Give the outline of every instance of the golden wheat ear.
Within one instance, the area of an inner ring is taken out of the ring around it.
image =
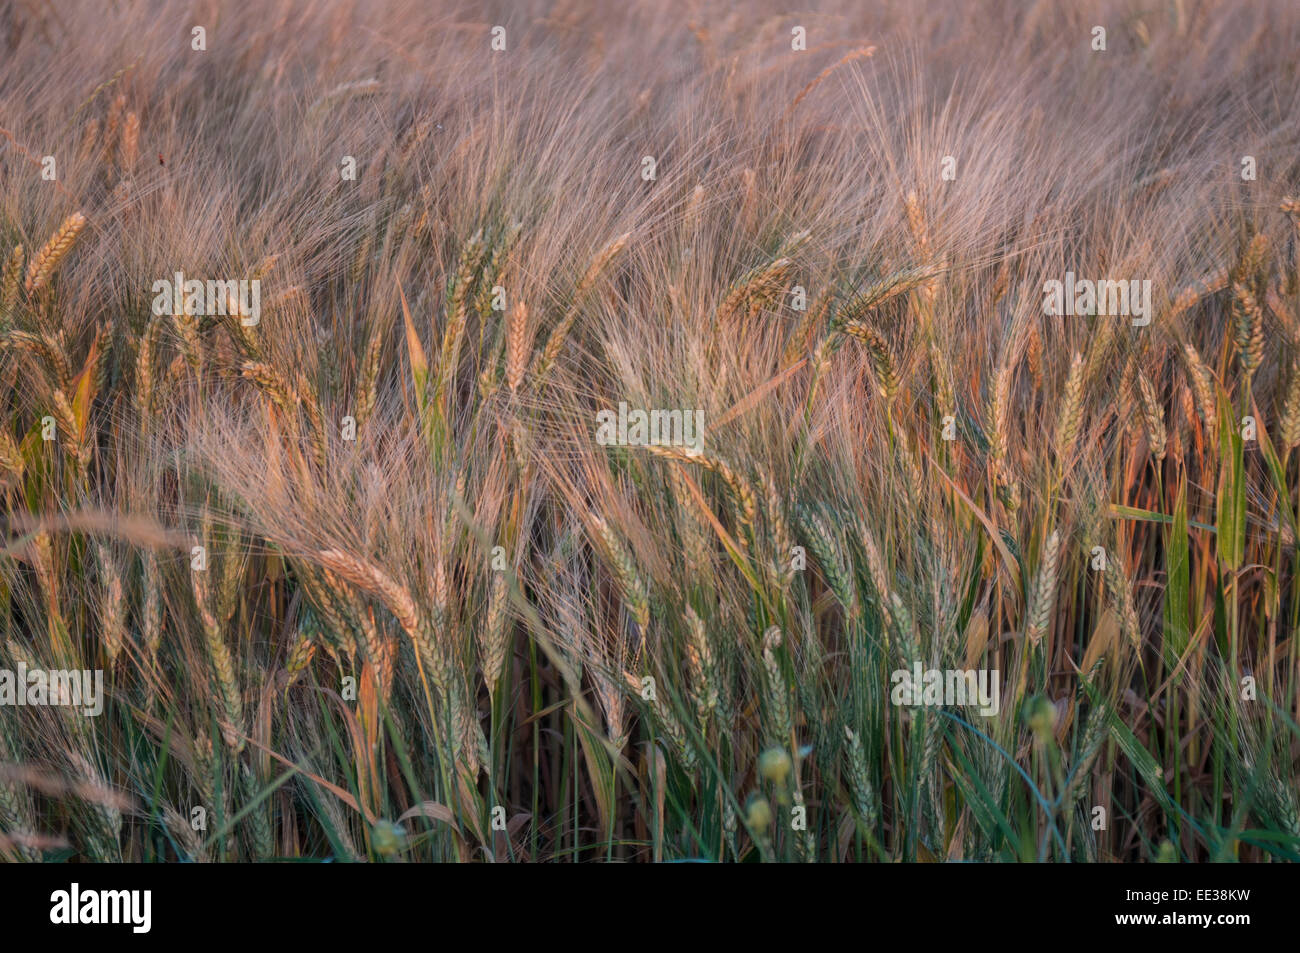
[[[70,250],[87,222],[86,217],[79,211],[68,216],[32,260],[29,266],[24,288],[27,295],[32,295],[46,285],[62,260]]]
[[[6,261],[2,278],[0,278],[0,319],[7,320],[12,313],[17,301],[24,251],[23,245],[17,244],[13,249]]]
[[[527,365],[528,347],[530,340],[528,329],[528,309],[524,301],[518,301],[509,313],[506,353],[506,379],[512,393],[516,392],[522,383]]]

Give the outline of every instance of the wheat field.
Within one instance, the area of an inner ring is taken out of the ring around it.
[[[1286,2],[820,2],[794,11],[771,2],[118,2],[15,2],[0,9],[0,857],[17,861],[716,861],[1271,862],[1300,860],[1300,593],[1296,547],[1300,478],[1300,9]],[[32,672],[99,673],[99,713],[22,693]],[[899,673],[970,672],[993,696],[898,700]],[[697,440],[639,440],[625,417],[652,410],[669,431],[685,416]],[[1069,290],[1085,279],[1133,290],[1078,303]],[[1047,313],[1056,281],[1067,313]]]

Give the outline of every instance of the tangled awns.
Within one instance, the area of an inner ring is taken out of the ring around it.
[[[0,856],[7,860],[727,861],[1283,861],[1300,859],[1297,507],[1300,502],[1300,8],[1291,2],[825,2],[788,11],[771,2],[169,2],[72,2],[0,5],[0,668],[60,685],[102,672],[102,699],[79,708],[47,693],[0,698]],[[692,440],[596,439],[602,420],[682,420],[701,424]],[[1143,316],[1063,294],[1075,275],[1141,296]],[[251,289],[242,295],[157,293],[178,274],[204,287]],[[922,670],[936,690],[892,691]]]

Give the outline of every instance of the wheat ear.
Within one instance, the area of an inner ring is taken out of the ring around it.
[[[522,383],[527,365],[528,349],[528,309],[524,301],[518,301],[510,311],[508,321],[506,355],[506,381],[512,393],[516,392]]]
[[[7,259],[0,282],[0,322],[6,323],[12,315],[18,297],[24,252],[22,244],[16,244]]]
[[[29,296],[43,288],[68,252],[76,241],[79,234],[87,223],[86,217],[78,211],[66,218],[60,226],[30,262],[25,283],[25,291]]]

